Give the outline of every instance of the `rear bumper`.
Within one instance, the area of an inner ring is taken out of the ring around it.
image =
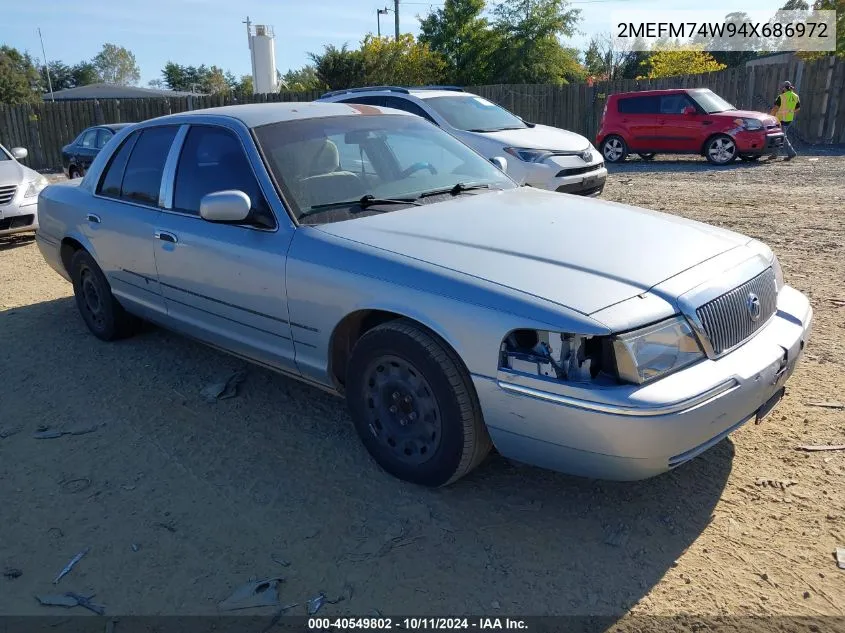
[[[698,456],[768,407],[777,398],[794,369],[810,335],[813,311],[805,295],[787,286],[779,294],[777,315],[751,339],[729,354],[715,360],[706,359],[654,383],[637,388],[626,397],[612,401],[607,393],[602,402],[567,396],[558,389],[560,383],[544,385],[534,377],[527,380],[500,372],[497,379],[473,377],[491,437],[500,454],[515,460],[571,474],[613,480],[635,480],[648,478],[672,469]]]

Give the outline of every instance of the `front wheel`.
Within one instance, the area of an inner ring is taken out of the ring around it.
[[[348,367],[347,400],[353,422],[363,443],[373,458],[383,469],[396,477],[413,483],[434,487],[450,484],[467,474],[483,460],[492,446],[471,379],[456,353],[437,337],[411,321],[402,319],[380,325],[366,333],[355,345]]]
[[[714,137],[708,140],[705,146],[705,156],[710,163],[717,165],[727,165],[736,159],[738,154],[737,148],[734,140],[729,136],[723,134],[714,136]]]
[[[78,250],[71,259],[70,271],[77,308],[90,331],[101,340],[110,341],[128,336],[135,332],[139,320],[126,312],[113,295],[106,277],[92,256],[86,250]]]
[[[603,155],[607,163],[618,163],[624,161],[628,153],[627,147],[625,141],[619,136],[615,135],[611,135],[604,140],[601,146]]]

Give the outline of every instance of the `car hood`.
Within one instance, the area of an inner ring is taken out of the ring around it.
[[[478,133],[484,137],[501,142],[503,146],[509,146],[522,148],[543,149],[578,152],[590,146],[590,141],[583,136],[576,133],[561,129],[537,124],[531,128]]]
[[[758,111],[736,110],[727,111],[716,113],[710,116],[715,116],[729,118],[731,119],[740,117],[761,120],[764,124],[769,125],[777,123],[777,119],[771,115]]]
[[[586,315],[640,294],[661,282],[711,258],[750,241],[746,236],[675,216],[611,202],[521,187],[514,190],[465,194],[452,200],[317,227],[326,233],[456,271],[562,305]]]
[[[7,185],[19,185],[29,178],[31,171],[27,168],[16,161],[12,160],[2,160],[0,163],[0,186]]]

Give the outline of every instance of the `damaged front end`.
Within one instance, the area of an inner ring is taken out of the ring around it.
[[[597,385],[642,384],[658,379],[705,358],[702,347],[692,328],[683,316],[677,316],[627,332],[606,336],[596,336],[527,329],[513,330],[505,337],[500,346],[499,369],[570,383],[587,383]]]

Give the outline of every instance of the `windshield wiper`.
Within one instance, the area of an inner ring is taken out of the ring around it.
[[[463,192],[480,189],[490,189],[490,184],[467,184],[459,182],[452,187],[425,192],[420,194],[417,198],[422,198],[439,195],[450,194],[456,196]]]
[[[500,127],[498,128],[479,128],[466,130],[466,131],[478,133],[488,133],[512,130],[525,129],[521,127]]]
[[[299,215],[298,219],[318,212],[332,209],[346,207],[360,207],[362,210],[375,205],[386,205],[401,204],[418,206],[422,204],[415,199],[409,198],[404,199],[396,198],[379,198],[371,194],[367,194],[358,199],[321,204],[312,206],[309,210]]]

